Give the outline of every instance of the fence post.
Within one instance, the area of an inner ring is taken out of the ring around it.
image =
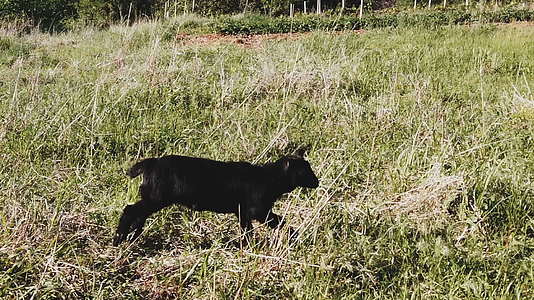
[[[169,17],[168,10],[168,1],[166,1],[164,5],[164,18],[168,18]]]
[[[128,25],[130,25],[130,19],[132,10],[132,6],[133,4],[134,3],[130,2],[128,14]]]
[[[307,1],[304,1],[304,5],[303,10],[305,15],[307,12]]]
[[[321,8],[321,0],[317,0],[317,14],[321,14],[322,13]]]
[[[359,18],[360,19],[362,18],[363,14],[363,10],[364,0],[361,0],[360,3]]]

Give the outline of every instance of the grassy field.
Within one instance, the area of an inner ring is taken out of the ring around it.
[[[377,29],[359,34],[316,32],[292,40],[270,40],[251,48],[235,44],[185,44],[170,38],[167,24],[147,21],[130,27],[115,26],[103,31],[87,29],[53,36],[36,32],[20,36],[14,28],[4,28],[0,34],[0,290],[0,298],[191,299],[223,298],[313,299],[440,298],[534,299],[534,26],[526,24],[501,26],[481,25],[464,27]],[[275,209],[301,234],[294,243],[288,243],[287,228],[273,232],[257,223],[254,244],[239,248],[238,222],[234,216],[194,212],[176,206],[153,215],[139,241],[116,248],[110,244],[122,207],[137,200],[139,180],[128,180],[124,170],[140,158],[170,154],[181,154],[223,160],[270,161],[303,145],[311,146],[308,157],[322,184],[313,192],[298,190],[279,201]]]

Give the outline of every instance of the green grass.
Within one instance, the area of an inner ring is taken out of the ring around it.
[[[532,298],[534,282],[534,136],[534,28],[530,26],[485,26],[369,30],[365,34],[316,32],[296,40],[264,42],[261,48],[244,48],[238,45],[183,45],[165,37],[167,24],[141,23],[131,27],[114,26],[104,31],[90,30],[54,35],[35,33],[21,36],[4,30],[0,42],[0,138],[0,297],[5,298],[186,298],[299,298],[312,299],[369,298]],[[311,146],[308,158],[322,183],[316,191],[297,190],[281,200],[274,209],[301,232],[297,243],[287,243],[287,230],[272,232],[258,224],[254,244],[241,248],[234,244],[240,237],[236,217],[171,207],[151,217],[139,242],[115,248],[110,244],[120,213],[126,204],[136,201],[139,180],[129,180],[123,172],[139,158],[169,154],[182,154],[224,160],[271,161],[303,144]]]

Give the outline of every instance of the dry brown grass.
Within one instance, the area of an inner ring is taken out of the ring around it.
[[[449,204],[460,194],[464,192],[465,186],[464,176],[458,175],[444,175],[442,172],[442,165],[436,162],[421,183],[409,190],[397,196],[394,201],[384,203],[378,210],[398,218],[402,216],[407,217],[415,228],[420,231],[426,233],[431,229],[445,225],[450,221],[448,210]]]

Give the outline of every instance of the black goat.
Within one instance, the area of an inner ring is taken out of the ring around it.
[[[297,155],[291,155],[283,156],[275,162],[262,165],[255,165],[245,162],[225,162],[182,156],[166,156],[159,158],[148,158],[137,163],[128,171],[128,175],[133,178],[143,173],[143,181],[140,187],[141,200],[134,204],[126,206],[120,219],[113,244],[118,245],[126,239],[129,233],[134,232],[132,240],[137,238],[141,233],[146,220],[150,215],[172,204],[180,204],[198,211],[210,211],[220,213],[234,213],[239,218],[241,227],[247,234],[252,231],[252,220],[265,222],[272,228],[283,225],[282,218],[271,211],[274,203],[280,196],[293,190],[298,187],[316,188],[319,183],[308,162],[302,158],[302,152]]]

